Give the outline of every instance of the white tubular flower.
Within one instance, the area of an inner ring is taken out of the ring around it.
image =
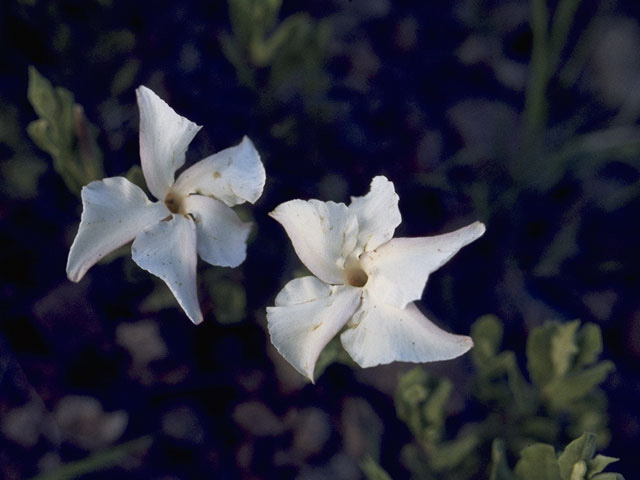
[[[412,302],[420,299],[430,273],[439,268],[463,247],[481,236],[486,228],[479,221],[450,233],[431,237],[411,238],[392,238],[395,229],[401,222],[397,195],[391,182],[381,175],[373,179],[369,193],[362,197],[352,197],[351,205],[331,202],[293,200],[279,205],[270,215],[282,224],[290,238],[297,254],[313,275],[295,279],[286,284],[275,300],[275,306],[267,308],[268,327],[272,343],[293,367],[312,381],[315,365],[320,353],[329,341],[342,330],[340,339],[347,352],[363,368],[395,361],[426,362],[455,358],[469,350],[473,344],[470,337],[450,334],[439,328],[425,317]]]
[[[191,321],[198,325],[203,319],[197,297],[196,278],[197,255],[212,265],[234,267],[242,263],[246,255],[246,240],[252,225],[241,221],[230,207],[247,201],[253,203],[260,197],[265,183],[265,172],[258,153],[250,139],[245,136],[240,144],[203,159],[186,170],[174,181],[175,172],[184,164],[186,148],[201,127],[179,115],[150,89],[141,86],[136,91],[140,115],[140,154],[143,173],[149,189],[158,201],[152,203],[141,189],[123,177],[114,177],[92,182],[82,189],[83,210],[79,229],[70,250],[66,270],[69,280],[79,282],[88,269],[110,252],[133,240],[132,258],[139,266],[162,279],[167,285]]]

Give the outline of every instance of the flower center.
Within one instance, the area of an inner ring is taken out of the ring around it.
[[[349,285],[356,287],[364,287],[368,280],[368,276],[364,270],[358,265],[356,265],[350,268],[347,268],[346,272],[346,280]]]
[[[182,209],[182,197],[177,195],[170,190],[165,197],[164,202],[168,209],[174,214],[183,213],[181,209]]]

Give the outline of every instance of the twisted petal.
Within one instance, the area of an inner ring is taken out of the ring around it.
[[[184,195],[195,193],[214,197],[231,206],[247,202],[253,203],[261,196],[265,182],[265,171],[259,155],[250,139],[245,136],[240,144],[221,151],[198,162],[184,171],[177,179],[174,189]]]
[[[196,272],[197,261],[196,246],[196,228],[193,221],[181,215],[173,215],[171,219],[157,223],[137,236],[132,247],[132,258],[139,266],[162,279],[167,285],[191,321],[196,324],[200,323],[203,319],[197,297]]]
[[[280,205],[269,215],[282,224],[291,240],[297,255],[312,273],[327,283],[334,284],[344,284],[344,273],[343,269],[346,258],[355,246],[357,239],[358,224],[355,217],[344,204],[314,200],[305,201],[301,200],[291,200]]]
[[[151,203],[141,189],[123,177],[114,177],[92,182],[83,188],[81,193],[83,208],[79,229],[70,250],[66,270],[69,279],[77,283],[84,275],[88,269],[106,255],[135,238],[141,231],[170,214],[164,203]]]
[[[353,197],[349,209],[357,218],[359,227],[357,248],[360,252],[373,250],[393,237],[394,230],[401,222],[401,217],[398,205],[399,198],[395,191],[393,183],[383,176],[377,176],[372,180],[370,192],[361,197]]]
[[[340,330],[357,309],[361,299],[361,289],[345,286],[330,286],[311,276],[291,280],[276,298],[276,306],[267,308],[268,327],[272,343],[283,357],[299,372],[313,381],[313,374],[318,357],[325,346]]]
[[[480,237],[485,232],[485,226],[479,221],[450,233],[431,237],[409,238],[394,238],[374,251],[366,253],[361,256],[361,265],[370,277],[365,288],[379,301],[390,304],[399,308],[404,308],[408,303],[420,299],[430,273],[436,270],[445,263],[463,247]]]
[[[409,304],[404,310],[378,302],[371,301],[370,296],[366,294],[362,305],[347,324],[347,328],[340,336],[343,346],[353,359],[363,368],[399,361],[412,362],[426,362],[446,360],[460,356],[474,346],[471,337],[450,334],[439,328],[425,317],[414,304]]]
[[[185,160],[185,153],[190,142],[201,127],[178,114],[152,91],[146,87],[140,86],[136,91],[137,100],[140,113],[140,154],[143,173],[150,191],[158,200],[164,200],[166,194],[174,182],[175,171],[183,165]]]
[[[235,267],[242,263],[246,256],[246,241],[251,228],[251,223],[242,222],[232,209],[220,201],[212,198],[199,195],[192,195],[185,198],[183,205],[186,211],[196,219],[197,251],[201,258],[212,265],[231,267]]]

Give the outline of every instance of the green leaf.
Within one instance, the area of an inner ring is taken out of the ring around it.
[[[615,369],[614,364],[609,361],[604,361],[592,367],[579,372],[571,373],[562,378],[554,379],[545,389],[545,393],[551,407],[555,409],[568,406],[573,402],[585,396],[606,379],[610,372]]]
[[[617,473],[602,473],[596,475],[589,480],[624,480],[624,478],[621,474]]]
[[[391,478],[387,472],[379,466],[377,462],[370,456],[367,456],[360,465],[364,475],[367,480],[391,480]]]
[[[598,454],[588,462],[588,478],[590,479],[597,474],[601,472],[610,464],[620,460],[617,458],[611,457]]]
[[[216,319],[219,323],[226,324],[236,323],[242,321],[246,315],[246,293],[244,287],[236,282],[228,280],[218,280],[210,286],[210,293],[214,302],[214,310]]]
[[[553,447],[547,444],[537,443],[522,450],[520,459],[517,463],[515,469],[515,474],[519,480],[562,480],[558,464]]]
[[[574,466],[581,461],[584,468],[583,476],[587,473],[586,462],[592,459],[595,453],[596,447],[596,435],[589,433],[584,433],[581,437],[569,443],[558,459],[558,463],[561,475],[564,480],[574,480]]]
[[[572,365],[573,358],[578,351],[578,348],[574,340],[576,332],[580,324],[579,319],[571,322],[558,326],[551,339],[551,357],[554,367],[554,376],[562,376],[566,374]]]
[[[355,365],[353,361],[342,345],[338,336],[336,336],[330,340],[330,341],[321,352],[316,363],[314,371],[314,378],[317,379],[322,375],[328,366],[334,363],[339,363],[352,366]]]
[[[532,330],[528,337],[526,347],[528,371],[534,383],[541,387],[550,382],[553,377],[554,369],[553,362],[549,354],[552,348],[552,336],[558,326],[551,322],[543,325]]]
[[[590,365],[596,362],[602,351],[602,336],[600,327],[596,324],[592,323],[587,323],[578,332],[576,336],[576,341],[579,350],[575,360],[575,365],[578,367]]]
[[[37,146],[52,156],[54,168],[71,191],[79,196],[81,187],[90,182],[104,177],[101,152],[97,144],[97,130],[86,118],[80,105],[75,104],[73,96],[69,91],[62,88],[56,88],[33,67],[29,67],[29,83],[27,95],[34,109],[40,118],[30,123],[27,129],[29,135]]]
[[[59,108],[58,102],[52,84],[31,65],[28,70],[29,81],[28,85],[27,96],[36,113],[41,117],[49,121],[55,121],[58,114]]]
[[[62,480],[79,478],[83,475],[100,471],[108,468],[121,462],[134,455],[140,454],[146,451],[151,447],[153,440],[151,436],[145,436],[95,453],[83,459],[65,464],[49,472],[44,473],[32,478],[31,480]]]
[[[495,315],[484,315],[476,320],[471,327],[471,336],[474,342],[474,347],[471,351],[473,362],[478,367],[485,365],[485,361],[497,355],[501,347],[503,336],[503,328],[502,323]]]
[[[129,168],[129,169],[125,175],[125,178],[133,183],[145,191],[146,183],[143,172],[140,165],[136,164]]]
[[[504,439],[494,439],[492,443],[492,449],[491,454],[492,460],[489,480],[515,480],[515,477],[513,473],[509,468],[506,456]]]
[[[419,440],[430,444],[440,440],[446,417],[445,406],[446,406],[453,387],[452,383],[447,379],[439,379],[429,374],[423,369],[416,367],[400,377],[395,397],[395,401],[398,417],[406,423]]]

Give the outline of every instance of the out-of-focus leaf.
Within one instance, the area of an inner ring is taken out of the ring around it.
[[[377,462],[370,456],[367,456],[360,465],[364,475],[367,480],[391,480],[391,478],[387,472],[379,466]]]
[[[471,333],[474,343],[474,347],[471,352],[475,365],[480,365],[487,360],[497,355],[501,347],[503,335],[503,326],[499,319],[493,315],[486,315],[477,319],[473,324],[471,328]]]
[[[576,336],[576,342],[579,348],[575,361],[575,366],[580,367],[590,365],[596,362],[602,351],[602,336],[600,327],[592,322],[583,326],[578,332]]]
[[[605,380],[607,377],[615,368],[613,363],[609,361],[605,361],[582,371],[571,373],[563,378],[559,378],[548,384],[545,390],[549,403],[552,408],[560,408],[568,405],[572,402],[583,397]]]
[[[578,347],[575,343],[574,338],[580,322],[577,320],[558,326],[556,331],[551,340],[551,357],[554,367],[554,372],[556,376],[563,376],[568,372],[572,364],[573,358],[578,351]]]
[[[318,358],[314,371],[314,378],[317,379],[322,375],[328,366],[334,363],[339,363],[353,366],[355,364],[340,342],[339,336],[335,336],[325,347]]]
[[[144,190],[146,189],[146,181],[142,170],[140,165],[136,164],[129,168],[129,169],[125,175],[125,178]]]
[[[399,418],[405,422],[420,441],[428,443],[433,443],[440,440],[446,417],[445,408],[452,390],[452,383],[447,379],[439,379],[430,375],[423,369],[416,367],[400,377],[395,396],[396,410]]]
[[[3,181],[0,187],[0,191],[4,194],[14,198],[25,199],[31,199],[38,195],[38,181],[40,177],[47,169],[46,163],[40,159],[34,156],[28,156],[22,157],[14,156],[0,164],[0,171]]]
[[[430,464],[435,471],[444,471],[451,470],[457,467],[467,460],[471,460],[480,443],[480,438],[473,432],[469,428],[469,431],[460,434],[452,441],[442,443],[432,450],[429,458]]]
[[[549,323],[537,328],[536,328],[529,334],[526,347],[527,357],[527,365],[531,378],[537,385],[542,386],[546,385],[553,378],[554,370],[554,365],[549,353],[552,347],[551,342],[552,335],[555,330],[555,324]]]
[[[237,323],[243,320],[246,316],[246,293],[244,287],[238,283],[230,280],[221,280],[216,281],[209,285],[209,291],[214,303],[214,311],[217,321],[223,324]]]
[[[507,461],[504,441],[501,439],[495,439],[492,444],[492,456],[491,460],[492,460],[489,480],[515,480],[515,476],[509,467]]]
[[[112,96],[116,96],[131,88],[135,81],[137,75],[140,69],[140,62],[137,60],[129,60],[115,73],[111,84],[110,91]]]
[[[73,96],[70,92],[62,88],[56,88],[33,67],[29,67],[29,75],[28,98],[34,109],[40,118],[30,123],[27,129],[29,135],[37,146],[51,155],[54,168],[71,191],[79,196],[81,187],[91,181],[104,177],[101,152],[97,144],[97,129],[87,121],[81,106],[75,104]]]
[[[559,466],[555,454],[554,448],[550,445],[537,443],[522,450],[520,459],[517,463],[514,470],[516,475],[519,480],[563,480],[560,474]]]

